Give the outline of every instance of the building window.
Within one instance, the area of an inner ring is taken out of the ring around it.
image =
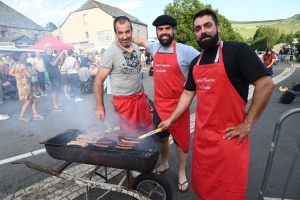
[[[37,42],[38,42],[38,34],[34,34],[34,41]]]
[[[83,14],[83,22],[86,23],[87,22],[87,18],[86,14]]]
[[[89,33],[87,32],[85,32],[86,39],[89,40]]]
[[[7,31],[3,30],[1,30],[1,35],[2,37],[6,37],[7,35]]]

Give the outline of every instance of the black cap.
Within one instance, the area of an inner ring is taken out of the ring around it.
[[[170,25],[174,27],[175,26],[177,26],[177,23],[175,19],[169,15],[162,15],[158,17],[157,17],[152,24],[154,26],[166,25],[166,24]]]

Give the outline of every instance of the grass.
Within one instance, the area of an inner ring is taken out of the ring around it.
[[[292,30],[294,34],[297,30],[300,30],[300,19],[293,19],[293,20],[290,18],[286,20],[273,20],[265,21],[245,22],[231,21],[233,29],[241,34],[244,38],[248,38],[253,37],[257,29],[261,26],[269,26],[278,29],[281,34],[281,31],[285,32],[285,34],[289,34]]]

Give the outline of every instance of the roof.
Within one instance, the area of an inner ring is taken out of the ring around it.
[[[19,35],[15,36],[11,36],[5,37],[0,37],[0,42],[12,42],[18,39],[23,36],[26,36],[24,35]]]
[[[0,20],[0,26],[10,27],[27,29],[36,30],[48,31],[48,30],[42,27],[25,16],[15,10],[2,2],[1,0],[0,3],[0,11],[1,15]]]
[[[86,10],[96,8],[102,9],[101,10],[115,18],[119,16],[124,16],[128,17],[131,21],[132,22],[137,23],[146,26],[148,25],[142,22],[137,18],[131,15],[116,7],[115,7],[105,4],[92,0],[87,0],[87,2],[83,4],[80,8],[74,11],[75,12],[83,11]]]

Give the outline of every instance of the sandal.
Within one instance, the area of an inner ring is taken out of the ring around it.
[[[28,122],[29,120],[30,119],[26,118],[23,116],[24,117],[19,117],[19,122]]]
[[[38,115],[40,114],[35,114],[33,120],[43,120],[44,118],[45,117]]]
[[[187,193],[185,192],[189,191],[189,187],[190,187],[188,182],[186,179],[186,181],[182,183],[178,182],[179,187],[180,185],[180,190],[178,187],[178,190],[182,193]],[[184,190],[182,190],[183,185],[186,185],[184,184],[188,184],[188,187]]]
[[[167,171],[168,170],[169,170],[170,167],[166,168],[168,169],[163,170],[158,170],[158,168],[157,168],[152,172],[159,175],[160,175]]]

